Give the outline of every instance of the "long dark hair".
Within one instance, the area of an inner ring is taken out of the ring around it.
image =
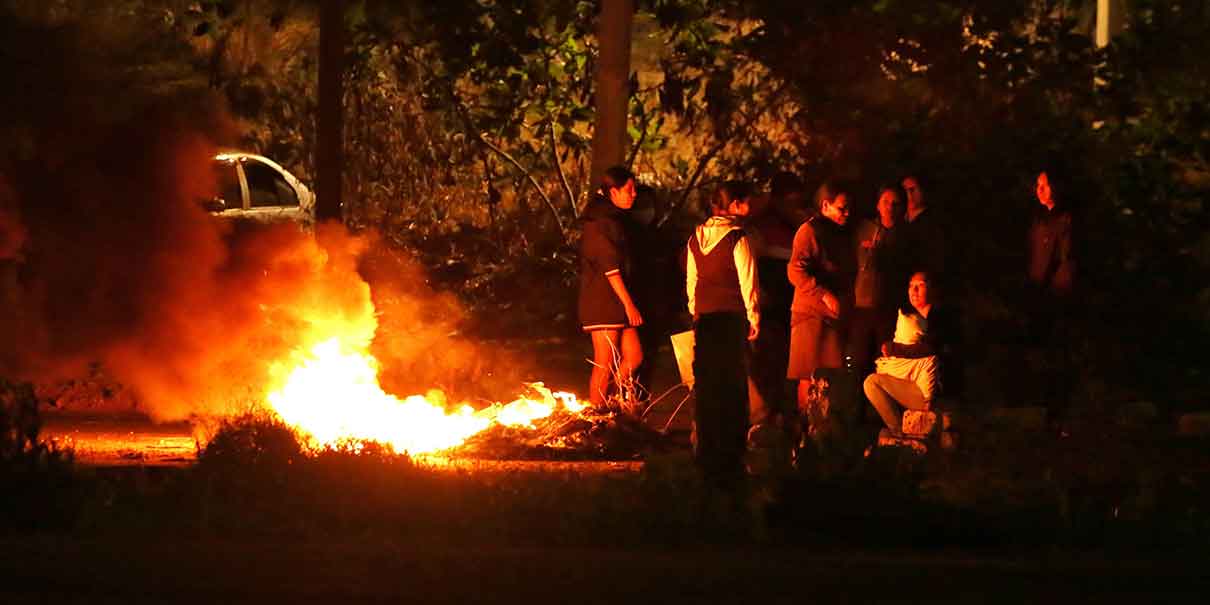
[[[607,193],[609,189],[622,187],[629,181],[634,179],[633,173],[627,168],[621,165],[615,165],[607,168],[603,175],[601,189],[603,193]]]

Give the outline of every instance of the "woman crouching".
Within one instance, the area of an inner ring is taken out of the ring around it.
[[[908,291],[909,305],[899,310],[894,340],[881,345],[882,356],[876,362],[876,373],[870,375],[864,382],[864,392],[887,427],[897,436],[901,434],[903,409],[928,410],[944,387],[948,394],[956,394],[958,383],[957,361],[954,352],[959,339],[956,319],[950,310],[934,305],[931,276],[923,271],[911,275]]]

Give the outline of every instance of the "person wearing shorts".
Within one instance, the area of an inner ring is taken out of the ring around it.
[[[637,330],[644,320],[628,289],[627,282],[631,277],[631,258],[623,221],[624,213],[632,207],[636,194],[634,176],[625,167],[613,166],[606,171],[601,188],[589,203],[583,215],[582,236],[580,251],[580,285],[578,301],[578,311],[582,329],[591,335],[593,350],[593,365],[589,388],[590,404],[599,409],[606,408],[611,385],[619,385],[624,394],[636,368],[642,363],[643,353]]]

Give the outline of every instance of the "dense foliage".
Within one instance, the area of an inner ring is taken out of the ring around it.
[[[1025,222],[1033,206],[1032,181],[1040,168],[1062,169],[1079,204],[1082,293],[1089,321],[1078,344],[1091,399],[1109,376],[1156,392],[1207,379],[1192,363],[1210,327],[1210,237],[1207,233],[1207,110],[1210,82],[1204,62],[1210,10],[1201,0],[1129,1],[1127,29],[1106,48],[1095,48],[1089,34],[1092,3],[1073,0],[823,1],[642,0],[635,18],[629,160],[655,191],[656,221],[668,228],[694,220],[696,193],[727,177],[764,180],[779,170],[796,170],[811,184],[830,176],[857,182],[860,205],[871,206],[874,185],[911,170],[928,176],[930,198],[949,218],[964,304],[989,336],[1015,331]],[[594,115],[595,2],[585,0],[349,1],[346,84],[347,220],[416,247],[472,300],[501,300],[505,282],[534,278],[535,312],[568,317],[570,306],[545,303],[573,286],[577,210],[592,187],[586,181]],[[104,3],[5,3],[9,21],[75,28],[110,63],[124,84],[176,93],[221,93],[240,127],[240,140],[222,141],[264,151],[311,181],[318,25],[315,2],[254,0],[129,0]]]

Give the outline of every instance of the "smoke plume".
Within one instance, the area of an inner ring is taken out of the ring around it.
[[[352,236],[339,225],[320,226],[313,235],[290,224],[233,227],[206,213],[198,201],[212,197],[216,190],[211,163],[218,144],[238,139],[219,99],[207,94],[167,95],[96,81],[106,65],[89,65],[78,32],[33,30],[4,21],[0,68],[25,95],[0,102],[0,238],[0,303],[12,311],[0,315],[0,375],[42,382],[76,377],[98,362],[118,381],[133,389],[145,410],[161,420],[228,411],[259,401],[275,365],[334,325],[369,344],[388,368],[386,387],[412,393],[434,385],[470,383],[506,363],[453,335],[463,314],[455,301],[426,287],[422,268],[369,236]]]

